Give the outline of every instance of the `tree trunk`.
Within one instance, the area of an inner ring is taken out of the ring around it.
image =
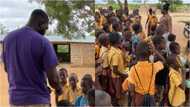
[[[129,14],[128,1],[129,0],[125,0],[124,4],[124,8],[127,15]]]
[[[120,9],[123,9],[122,2],[119,0],[117,0],[118,3],[120,7]]]

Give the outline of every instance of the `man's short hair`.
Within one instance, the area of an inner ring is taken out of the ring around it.
[[[48,20],[48,15],[45,13],[46,12],[41,9],[36,9],[34,10],[33,10],[30,17],[30,21],[41,20],[41,19]]]

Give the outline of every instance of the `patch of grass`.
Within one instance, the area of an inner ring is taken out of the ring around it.
[[[172,4],[170,7],[170,11],[173,12],[179,12],[186,11],[190,10],[189,5],[190,7],[190,4]],[[161,8],[161,4],[158,3],[156,6],[159,10]]]
[[[108,4],[95,4],[95,9],[97,9],[101,7],[105,7],[112,6],[114,10],[119,9],[121,7],[119,5],[115,3],[116,4],[110,4],[112,5]],[[128,5],[130,10],[136,9],[140,7],[142,5],[138,4],[130,4]]]
[[[179,12],[186,11],[190,11],[190,7],[189,9],[190,5],[190,4],[172,4],[170,8],[170,11],[173,12]],[[128,4],[129,8],[129,10],[131,10],[139,8],[145,4]],[[100,7],[106,7],[111,6],[108,4],[95,4],[95,8],[98,9]],[[155,7],[159,9],[161,8],[161,4],[159,3],[155,4],[147,4],[151,6],[151,7]],[[116,2],[115,4],[111,4],[112,8],[113,6],[113,9],[119,9],[120,8],[118,4]]]

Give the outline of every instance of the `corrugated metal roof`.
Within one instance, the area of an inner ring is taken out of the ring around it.
[[[45,36],[50,42],[55,43],[95,43],[95,36],[86,36],[83,38],[84,37],[78,38],[68,39],[63,37],[62,35],[51,35],[49,36]],[[0,36],[0,42],[2,42],[5,36],[1,35]]]

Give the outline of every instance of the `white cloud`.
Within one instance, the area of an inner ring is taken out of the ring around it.
[[[41,8],[42,6],[36,2],[30,2],[27,0],[0,0],[0,23],[1,23],[5,26],[10,30],[12,30],[18,27],[25,25],[29,18],[30,14],[33,10],[37,8]]]

